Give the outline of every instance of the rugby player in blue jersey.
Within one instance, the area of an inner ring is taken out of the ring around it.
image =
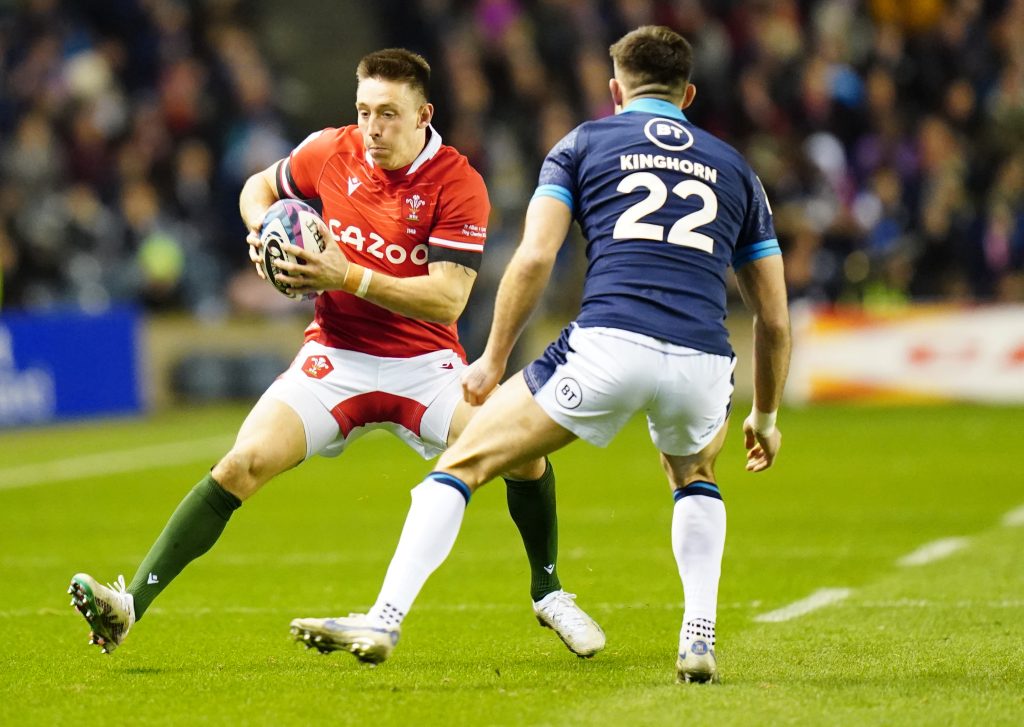
[[[782,260],[763,186],[740,154],[727,144],[689,123],[683,112],[695,98],[695,87],[689,83],[692,53],[686,40],[668,28],[644,25],[611,46],[614,74],[610,89],[618,114],[578,126],[553,148],[543,164],[539,185],[527,211],[523,238],[501,281],[487,350],[463,375],[464,396],[471,403],[486,402],[455,445],[442,455],[435,470],[412,491],[412,506],[373,612],[325,624],[335,641],[364,661],[383,661],[397,643],[400,624],[426,580],[450,553],[472,492],[511,466],[552,452],[579,438],[604,447],[635,412],[644,411],[675,501],[670,538],[683,586],[685,603],[676,667],[680,682],[716,681],[715,620],[727,518],[713,464],[726,438],[735,361],[725,326],[727,268],[734,267],[742,297],[754,315],[754,408],[743,424],[748,471],[759,472],[773,465],[782,439],[775,420],[788,370],[790,333]],[[543,355],[494,393],[512,349],[547,284],[557,254],[575,217],[587,240],[588,268],[580,313]]]

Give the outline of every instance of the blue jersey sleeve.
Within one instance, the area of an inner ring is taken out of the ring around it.
[[[740,237],[737,242],[732,261],[733,268],[737,269],[750,262],[767,256],[781,254],[781,251],[773,224],[771,208],[762,184],[753,171],[748,169],[745,181],[749,196],[749,200],[746,217]]]
[[[552,197],[566,204],[572,212],[576,209],[579,156],[577,145],[580,126],[561,139],[551,150],[544,161],[540,172],[538,185],[533,197],[544,196]]]

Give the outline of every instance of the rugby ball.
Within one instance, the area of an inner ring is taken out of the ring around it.
[[[290,199],[283,199],[275,202],[269,207],[263,218],[260,231],[260,237],[263,267],[269,282],[281,293],[291,298],[302,297],[276,278],[279,273],[276,263],[280,261],[303,262],[282,249],[282,244],[289,243],[301,248],[319,253],[325,249],[328,238],[328,229],[323,220],[314,208],[303,202]]]

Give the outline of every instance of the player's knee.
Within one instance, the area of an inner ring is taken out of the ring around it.
[[[488,473],[485,463],[479,456],[459,452],[450,448],[442,455],[437,464],[437,469],[457,477],[465,483],[471,490],[475,490],[492,478],[495,473]]]
[[[265,465],[257,452],[241,447],[236,446],[223,457],[214,468],[212,473],[215,480],[227,491],[244,500],[256,492],[268,478]]]
[[[519,465],[507,468],[502,474],[502,476],[510,479],[524,481],[530,481],[540,479],[545,473],[547,466],[546,459],[542,457]]]
[[[663,456],[662,461],[664,470],[669,481],[670,489],[675,490],[681,489],[694,482],[715,482],[714,461],[690,462],[683,464],[676,462],[672,462]]]
[[[709,466],[697,466],[684,473],[670,473],[669,479],[672,489],[681,489],[695,482],[699,482],[717,484],[713,467]]]

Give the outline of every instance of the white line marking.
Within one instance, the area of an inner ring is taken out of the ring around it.
[[[923,545],[912,552],[898,559],[897,564],[904,567],[918,566],[928,564],[946,557],[965,547],[970,543],[969,538],[963,537],[951,537],[937,540]]]
[[[1006,527],[1013,527],[1024,526],[1024,504],[1016,509],[1012,510],[1005,514],[1002,520],[1002,524]]]
[[[220,436],[203,439],[146,446],[130,449],[105,452],[0,469],[0,491],[43,484],[159,468],[208,459],[225,453],[233,441],[231,437]]]
[[[790,604],[779,609],[755,616],[754,621],[766,623],[776,623],[791,620],[845,599],[853,593],[852,589],[846,588],[826,588],[817,590],[808,597]]]

